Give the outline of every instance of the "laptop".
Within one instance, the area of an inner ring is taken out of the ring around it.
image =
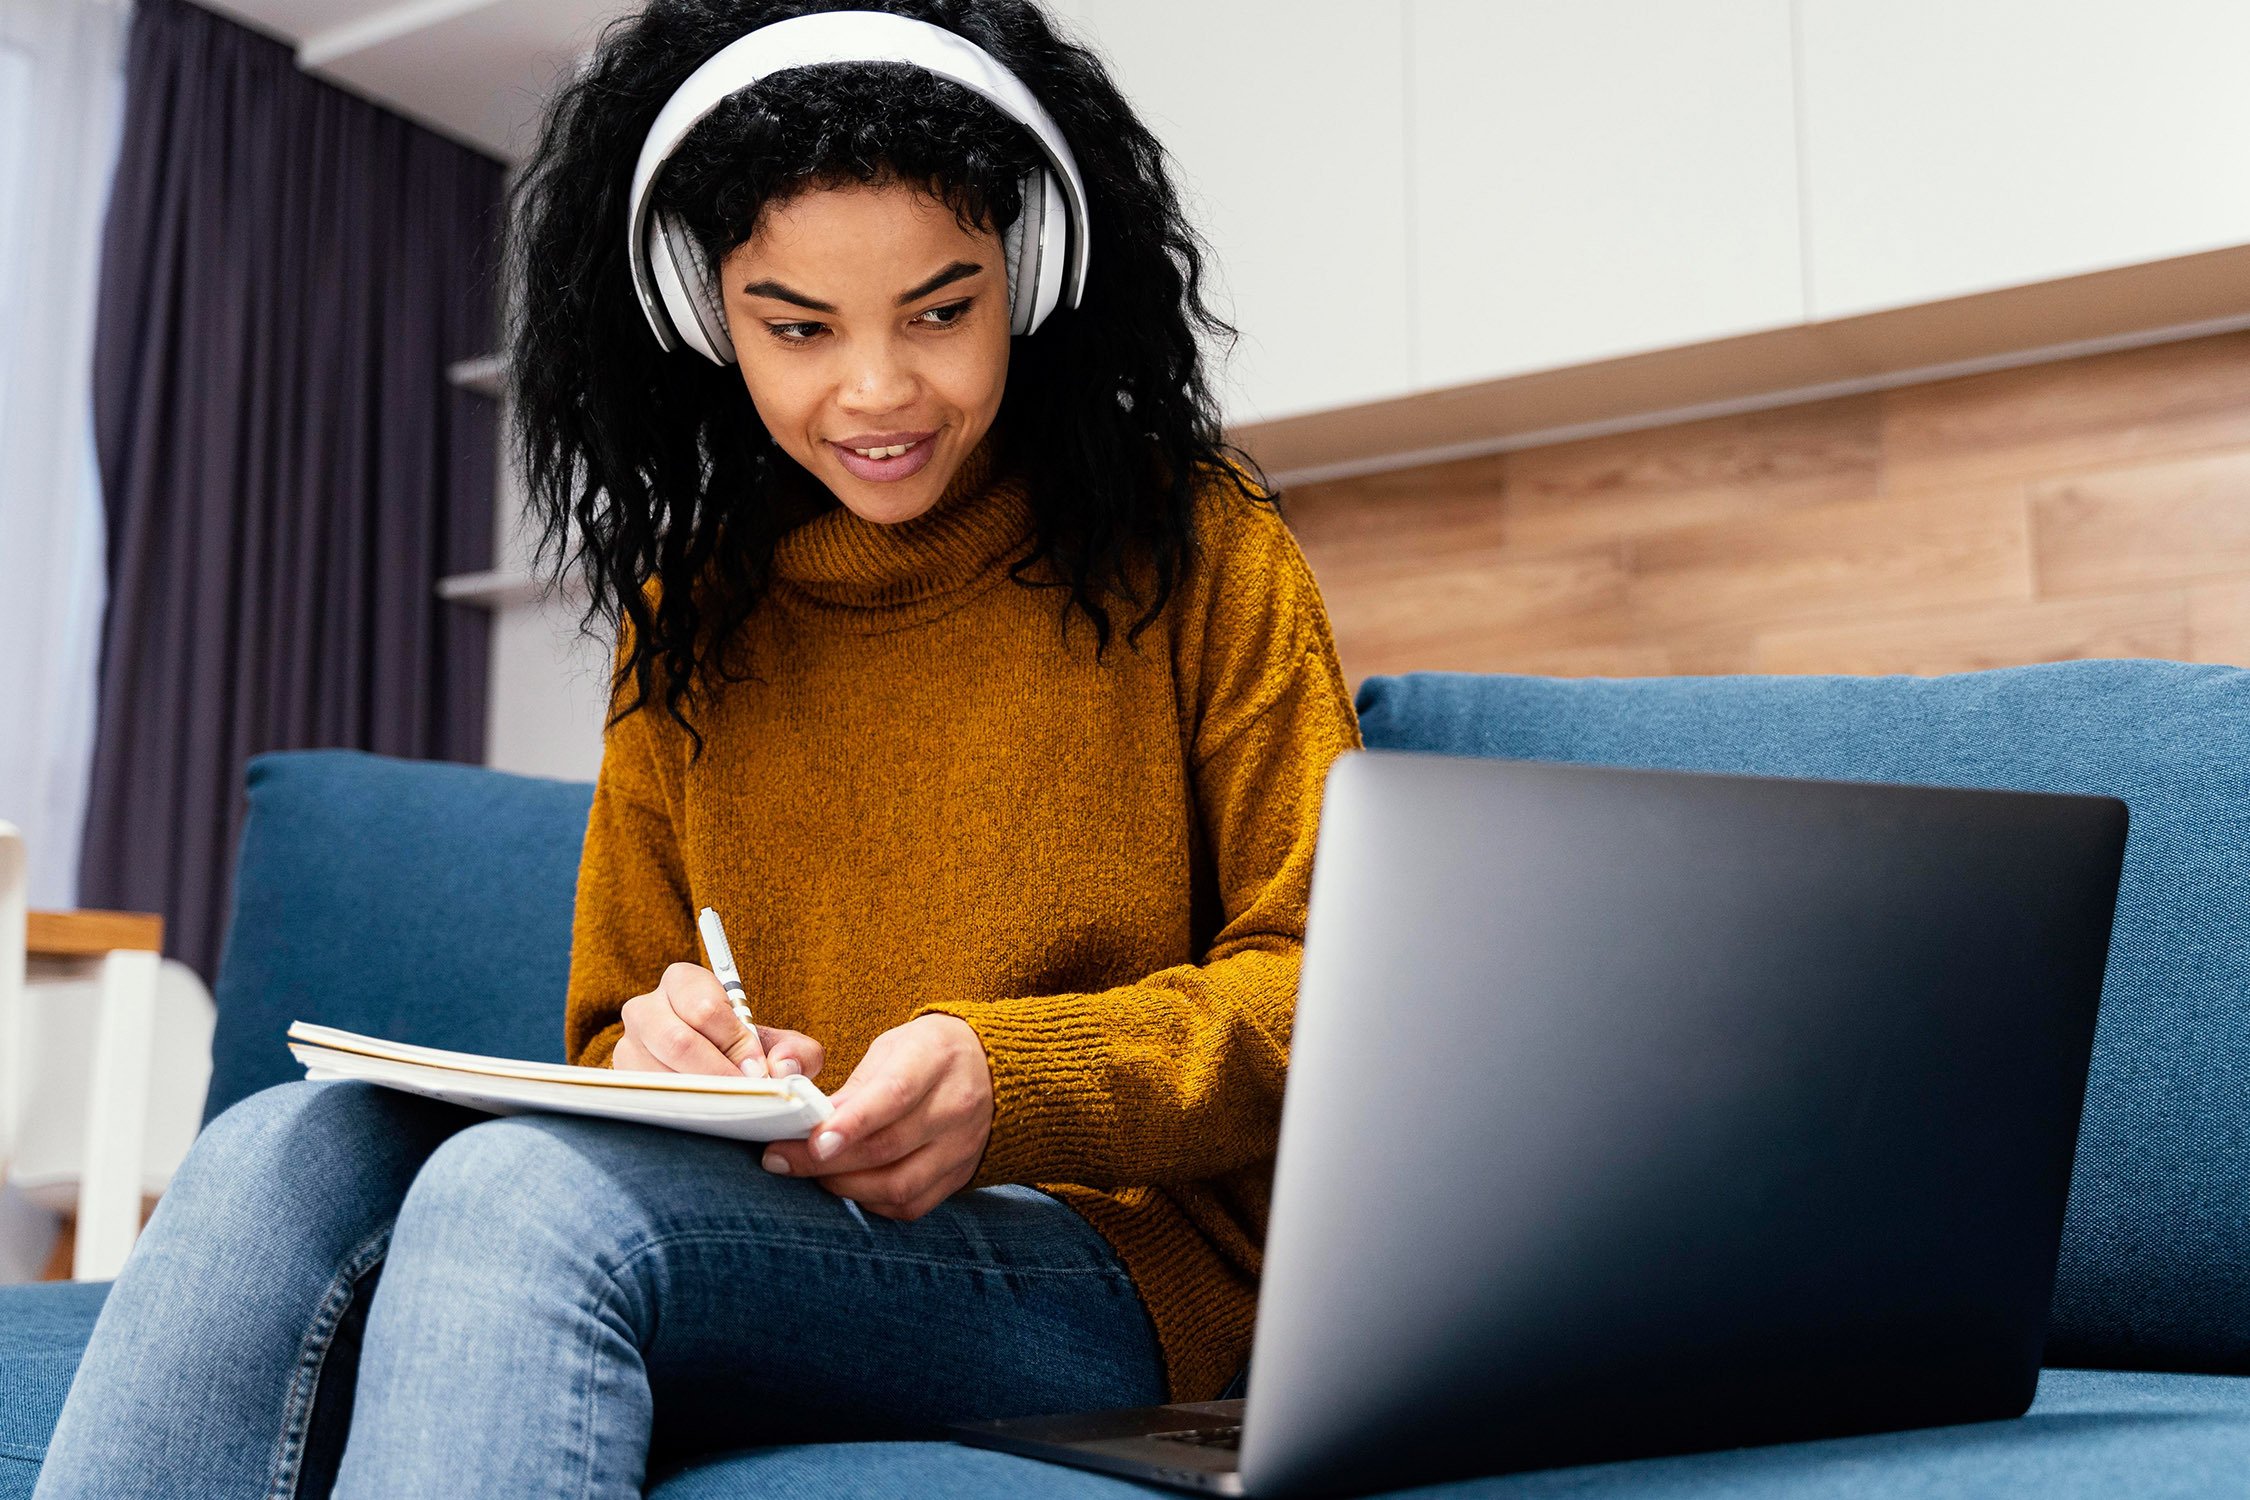
[[[956,1440],[1191,1490],[1252,1497],[1356,1493],[1511,1470],[2021,1416],[2036,1384],[2128,823],[2115,798],[1587,767],[1384,750],[1342,753],[1326,776],[1253,1349],[1244,1399],[964,1424]]]

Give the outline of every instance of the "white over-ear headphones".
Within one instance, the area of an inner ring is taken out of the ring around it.
[[[686,345],[721,366],[736,361],[719,290],[707,271],[701,247],[675,215],[652,209],[651,188],[663,164],[697,124],[729,97],[782,70],[832,62],[889,61],[911,64],[977,92],[1027,128],[1047,159],[1024,178],[1023,210],[1003,237],[1012,335],[1032,333],[1056,306],[1079,307],[1086,282],[1089,239],[1085,191],[1074,158],[1057,125],[1026,85],[988,53],[954,32],[914,18],[879,11],[845,10],[804,15],[758,28],[717,52],[685,80],[657,116],[641,150],[629,201],[629,258],[636,294],[655,336],[667,351]]]

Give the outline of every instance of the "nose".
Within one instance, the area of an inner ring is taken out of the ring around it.
[[[863,341],[856,346],[839,395],[839,405],[856,414],[879,414],[903,409],[913,404],[920,383],[907,352],[899,348],[894,340]]]

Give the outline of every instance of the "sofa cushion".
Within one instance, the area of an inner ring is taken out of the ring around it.
[[[1532,1473],[1418,1490],[1459,1500],[1541,1500],[1545,1497],[1728,1497],[1732,1500],[2014,1495],[2064,1500],[2128,1493],[2153,1499],[2234,1493],[2250,1466],[2250,1378],[2052,1370],[2043,1373],[2032,1413],[2016,1421]],[[1157,1492],[1121,1480],[1004,1455],[935,1442],[814,1444],[743,1450],[703,1459],[661,1479],[651,1500],[746,1500],[750,1497],[914,1496],[919,1500],[976,1500],[1000,1494],[1078,1500]],[[26,1498],[108,1283],[0,1287],[0,1500]]]
[[[108,1282],[0,1286],[0,1500],[15,1500],[30,1495],[37,1468],[110,1284]]]
[[[248,762],[248,814],[239,853],[228,935],[215,990],[218,1012],[205,1122],[243,1096],[303,1074],[283,1042],[287,1025],[295,1018],[427,1045],[552,1062],[563,1061],[563,1015],[578,864],[592,798],[592,784],[533,778],[459,764],[407,760],[355,751],[323,750],[263,753]]]
[[[1453,1500],[1600,1500],[1604,1497],[1728,1497],[1732,1500],[2014,1495],[2064,1500],[2128,1493],[2153,1499],[2234,1493],[2250,1464],[2250,1378],[2052,1370],[2043,1373],[2031,1415],[2014,1421],[1507,1476],[1418,1490]],[[651,1500],[747,1500],[751,1497],[913,1496],[918,1500],[977,1500],[997,1494],[1084,1500],[1163,1492],[1099,1475],[943,1442],[786,1445],[713,1455],[660,1478]],[[71,1379],[109,1284],[94,1283],[0,1288],[0,1500],[27,1498]]]
[[[2176,1500],[2236,1494],[2250,1470],[2250,1378],[2052,1370],[2043,1373],[2033,1411],[2019,1420],[1510,1475],[1393,1492],[1438,1500],[1848,1500],[1931,1500],[1935,1497],[2037,1497],[2041,1500]],[[826,1500],[835,1496],[962,1500],[1007,1496],[1036,1500],[1110,1500],[1169,1492],[1093,1473],[942,1443],[868,1443],[783,1446],[738,1452],[697,1463],[668,1476],[649,1491],[651,1500]]]
[[[2228,1372],[2250,1371],[2250,671],[2155,661],[2085,661],[1928,678],[1740,677],[1573,681],[1519,676],[1424,672],[1366,679],[1356,698],[1368,747],[1583,763],[2111,794],[2128,802],[2132,821],[2064,1238],[2049,1362]]]

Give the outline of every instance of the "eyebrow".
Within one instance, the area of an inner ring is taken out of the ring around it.
[[[896,305],[905,306],[954,282],[981,272],[984,268],[979,262],[955,261],[929,278],[898,296]],[[743,288],[745,295],[769,297],[822,313],[834,313],[838,310],[833,304],[816,299],[769,279],[751,283]]]

